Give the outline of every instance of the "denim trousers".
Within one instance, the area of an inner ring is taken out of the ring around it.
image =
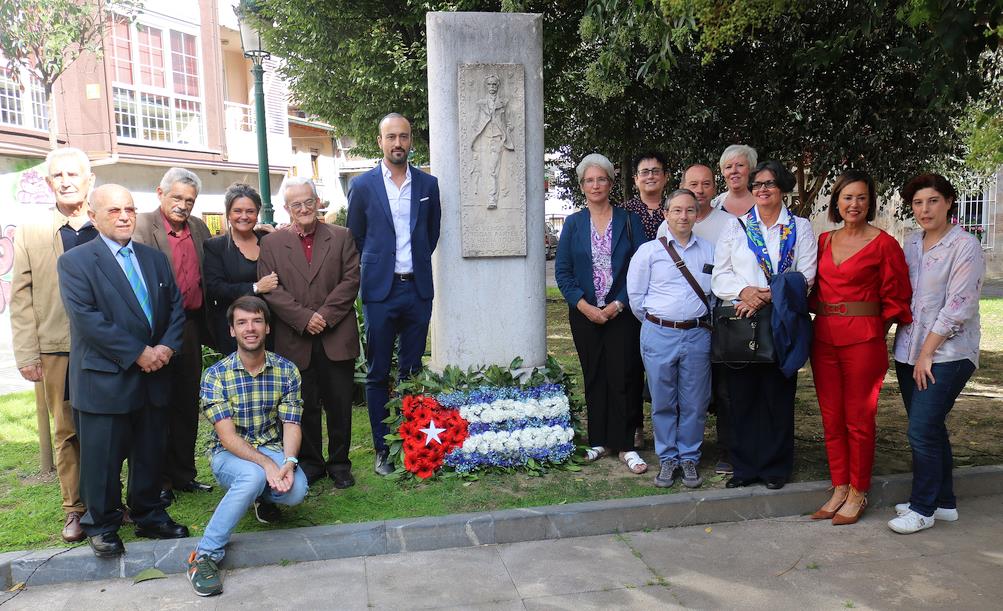
[[[282,494],[277,493],[268,486],[264,469],[256,463],[239,458],[224,449],[213,454],[211,465],[215,478],[227,491],[214,512],[196,549],[196,556],[208,556],[218,563],[226,553],[224,549],[241,518],[259,497],[266,502],[291,506],[302,502],[308,490],[306,475],[298,467],[294,472],[294,483],[290,490]],[[266,448],[257,448],[260,452],[272,459],[278,466],[284,461],[284,453]]]
[[[975,366],[969,359],[932,364],[932,373],[936,383],[928,384],[926,390],[918,390],[913,377],[914,366],[896,361],[896,372],[908,417],[908,437],[912,452],[913,474],[910,509],[928,517],[932,516],[937,508],[956,508],[956,498],[953,491],[953,456],[946,423],[946,419],[960,393],[975,370]]]

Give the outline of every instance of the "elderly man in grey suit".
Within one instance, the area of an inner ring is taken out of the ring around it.
[[[204,222],[191,214],[201,188],[201,180],[192,172],[182,168],[169,168],[156,190],[161,205],[157,210],[138,214],[134,241],[156,248],[167,256],[182,296],[185,319],[182,348],[169,369],[171,394],[167,419],[167,441],[164,460],[162,500],[168,504],[174,500],[174,489],[189,492],[212,490],[212,486],[197,481],[194,450],[199,417],[199,393],[201,370],[201,347],[207,334],[204,312],[204,290],[202,278],[203,244],[211,235]]]

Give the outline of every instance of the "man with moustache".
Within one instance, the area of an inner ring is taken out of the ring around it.
[[[321,222],[317,218],[318,195],[313,181],[305,178],[286,178],[282,191],[291,225],[262,238],[258,265],[259,278],[275,272],[282,283],[263,296],[275,315],[274,335],[275,351],[295,364],[301,372],[303,405],[300,467],[311,484],[327,475],[333,480],[335,488],[347,488],[355,484],[348,453],[351,443],[351,414],[355,360],[359,353],[359,338],[354,306],[359,287],[359,255],[351,235],[346,228]],[[322,401],[327,422],[328,458],[324,460],[321,427],[321,408],[318,400]]]
[[[167,443],[164,461],[162,498],[168,504],[174,500],[174,491],[201,492],[212,490],[212,486],[198,481],[195,463],[195,442],[197,434],[199,409],[198,405],[199,385],[202,367],[201,350],[203,339],[208,337],[204,311],[204,295],[202,279],[203,243],[211,236],[204,222],[191,214],[202,183],[195,174],[185,169],[174,167],[166,172],[156,190],[160,205],[159,209],[138,215],[135,237],[137,242],[156,248],[166,255],[174,271],[176,283],[182,295],[185,319],[182,348],[169,369],[171,395],[167,423]]]
[[[79,445],[66,389],[70,342],[69,325],[59,292],[56,267],[57,258],[74,247],[87,243],[99,234],[89,217],[87,201],[94,179],[88,157],[79,149],[67,147],[51,151],[46,158],[46,182],[55,195],[56,205],[17,226],[14,238],[14,259],[10,296],[14,354],[17,367],[23,378],[35,383],[36,405],[52,415],[54,426],[55,460],[61,495],[65,522],[60,536],[67,542],[82,541],[86,536],[79,522],[85,510],[79,495]]]
[[[265,339],[270,330],[270,310],[260,297],[244,296],[233,301],[227,312],[230,333],[236,340],[237,350],[206,370],[201,384],[201,404],[204,415],[213,424],[211,464],[215,478],[227,491],[206,526],[205,533],[189,557],[187,575],[198,596],[210,596],[223,592],[218,567],[231,535],[246,511],[253,506],[258,522],[269,523],[279,520],[280,514],[276,504],[291,506],[301,503],[308,490],[307,477],[297,468],[301,437],[302,403],[300,393],[301,375],[292,362],[265,349]]]
[[[657,487],[671,487],[675,482],[675,471],[681,468],[683,485],[690,488],[700,487],[703,480],[698,471],[706,412],[711,395],[710,358],[711,273],[715,246],[692,233],[698,204],[695,195],[687,189],[677,189],[666,200],[664,215],[669,228],[669,235],[643,244],[632,258],[627,275],[627,288],[630,306],[634,314],[642,323],[641,350],[652,398],[652,428],[661,466],[654,482]]]
[[[80,444],[80,495],[87,510],[80,522],[97,557],[113,557],[124,553],[124,546],[117,532],[123,517],[121,502],[121,470],[124,459],[129,459],[127,504],[138,536],[163,539],[188,537],[188,529],[172,520],[159,497],[164,426],[170,378],[165,368],[181,347],[184,316],[181,297],[165,255],[132,240],[137,214],[131,194],[119,185],[104,185],[93,192],[89,217],[101,236],[63,254],[57,263],[60,293],[70,324],[71,339],[69,396]]]
[[[380,121],[377,141],[384,155],[378,166],[354,179],[349,187],[347,224],[362,255],[362,279],[361,290],[367,333],[367,363],[366,396],[376,456],[375,473],[385,476],[394,471],[385,437],[390,432],[383,421],[387,416],[391,363],[395,342],[399,337],[398,368],[400,379],[405,378],[421,369],[431,314],[433,291],[431,256],[439,237],[441,212],[437,179],[408,164],[408,153],[411,147],[411,124],[400,114],[390,113]]]

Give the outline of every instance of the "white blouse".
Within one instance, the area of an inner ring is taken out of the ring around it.
[[[747,241],[746,234],[735,217],[729,220],[715,248],[715,264],[712,277],[712,292],[722,300],[738,301],[740,292],[748,286],[768,287],[768,281]],[[813,285],[817,264],[817,246],[810,222],[806,219],[792,215],[785,205],[775,224],[766,228],[760,223],[769,256],[774,270],[778,269],[781,229],[793,220],[796,230],[795,256],[793,266],[787,271],[799,271],[805,276],[809,288]],[[757,214],[761,217],[757,206]]]

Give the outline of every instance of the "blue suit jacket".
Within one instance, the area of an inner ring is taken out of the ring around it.
[[[773,307],[771,320],[772,330],[778,366],[787,378],[792,377],[809,359],[812,336],[812,326],[807,300],[808,288],[806,278],[801,272],[795,271],[774,275],[770,283]]]
[[[569,216],[565,221],[559,242],[555,266],[555,276],[559,289],[570,306],[574,307],[583,296],[589,305],[597,305],[593,279],[590,220],[588,209],[584,209]],[[628,309],[629,303],[626,287],[626,274],[631,258],[641,244],[647,240],[640,218],[633,213],[618,207],[613,207],[612,251],[611,258],[613,280],[609,292],[604,299],[606,304],[618,299]],[[628,221],[630,225],[629,237],[627,229]]]
[[[135,362],[145,347],[162,344],[178,352],[181,348],[185,317],[180,293],[167,257],[161,252],[133,241],[132,246],[147,286],[153,311],[152,329],[123,271],[105,242],[100,237],[63,254],[57,262],[60,290],[70,323],[71,345],[69,364],[69,395],[72,406],[79,411],[102,414],[124,414],[149,405],[167,406],[169,396],[168,367],[149,374],[143,373]]]
[[[361,296],[364,302],[379,302],[388,298],[392,286],[396,253],[396,234],[382,174],[383,166],[381,161],[375,168],[355,178],[349,185],[347,223],[361,254]],[[421,299],[433,299],[431,256],[439,239],[441,211],[437,179],[411,166],[411,201],[410,212],[411,250],[415,287]]]

